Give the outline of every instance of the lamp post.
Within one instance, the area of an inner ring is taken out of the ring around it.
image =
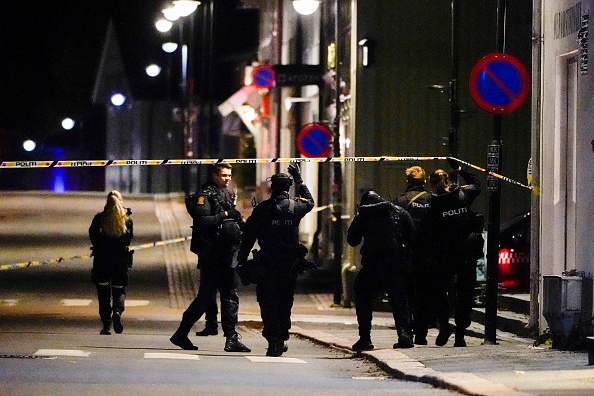
[[[181,103],[182,111],[180,112],[183,129],[183,157],[193,158],[195,154],[196,135],[194,125],[192,92],[190,90],[192,84],[188,84],[188,74],[193,79],[193,57],[190,46],[192,45],[193,33],[194,25],[191,17],[201,3],[200,1],[184,0],[176,0],[169,6],[162,10],[162,12],[166,19],[160,19],[155,24],[158,30],[164,33],[169,31],[173,26],[174,22],[177,22],[179,29],[179,45],[174,49],[172,44],[162,48],[167,52],[169,50],[174,51],[180,48],[181,64],[181,79],[180,83],[181,93]],[[182,171],[182,189],[188,193],[191,184],[189,175],[184,171]],[[184,24],[186,19],[189,19],[190,23],[189,39],[185,39]]]

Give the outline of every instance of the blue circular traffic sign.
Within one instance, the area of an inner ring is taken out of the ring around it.
[[[302,128],[297,139],[298,147],[301,154],[308,158],[323,157],[327,157],[330,155],[332,148],[333,135],[329,128],[322,124],[318,123],[311,123]]]
[[[267,65],[260,65],[255,68],[252,73],[252,79],[255,85],[261,88],[269,88],[275,85],[276,74],[274,70],[271,66]]]
[[[471,95],[476,104],[485,111],[495,114],[502,114],[511,112],[515,110],[523,103],[527,96],[529,89],[529,75],[525,68],[518,59],[510,55],[499,53],[494,53],[484,57],[475,65],[470,74],[469,85]]]

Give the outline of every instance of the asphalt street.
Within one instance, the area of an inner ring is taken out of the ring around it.
[[[453,348],[453,339],[444,348],[433,345],[437,330],[430,329],[428,345],[405,350],[391,349],[397,335],[388,312],[375,312],[372,333],[375,350],[356,355],[349,348],[357,339],[355,309],[332,305],[332,294],[322,276],[311,276],[301,279],[295,301],[290,349],[282,358],[300,358],[303,339],[329,347],[350,358],[363,359],[382,371],[376,376],[432,385],[427,390],[437,391],[441,388],[472,395],[594,395],[594,366],[589,366],[587,353],[554,350],[548,345],[534,345],[534,340],[499,330],[496,345],[483,345],[484,327],[476,321],[471,325],[467,348]],[[31,194],[4,194],[0,199],[0,265],[63,257],[61,262],[0,271],[0,335],[3,354],[32,355],[38,350],[35,340],[49,334],[74,334],[81,339],[73,346],[56,338],[53,349],[80,349],[76,345],[97,346],[97,342],[85,341],[84,337],[97,338],[100,326],[93,288],[89,281],[90,260],[67,258],[88,252],[87,229],[93,214],[102,209],[104,194],[58,195]],[[120,336],[128,337],[133,348],[164,353],[176,353],[167,342],[168,334],[174,331],[184,309],[194,296],[198,273],[195,267],[195,256],[190,254],[187,241],[137,251],[128,294],[128,303],[124,318],[125,334],[111,336],[119,348],[126,348]],[[189,218],[179,196],[125,197],[126,204],[133,209],[138,233],[133,245],[182,237],[190,235]],[[259,336],[260,318],[253,286],[240,288],[240,329],[254,356],[265,356],[265,340]],[[223,336],[205,338],[192,336],[192,340],[201,348],[198,352],[222,350]],[[0,365],[15,371],[13,359],[0,359]],[[144,337],[155,337],[138,345],[133,342]],[[194,329],[199,331],[203,324],[201,320]],[[360,364],[360,360],[351,360],[354,365]]]

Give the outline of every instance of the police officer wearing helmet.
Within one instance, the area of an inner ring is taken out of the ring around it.
[[[451,168],[468,184],[461,186],[452,183],[446,170],[438,169],[429,176],[432,192],[430,199],[431,206],[423,225],[431,255],[432,271],[435,306],[439,330],[435,343],[439,346],[445,345],[454,330],[449,323],[450,310],[448,297],[451,282],[455,280],[454,288],[456,296],[455,305],[455,347],[465,347],[465,329],[472,323],[470,319],[474,297],[474,288],[476,280],[477,242],[479,253],[482,254],[482,238],[480,234],[482,223],[477,227],[476,222],[477,216],[471,211],[470,206],[481,192],[479,179],[473,174],[461,168],[457,161],[448,158]]]
[[[201,271],[201,277],[198,294],[183,314],[179,327],[170,339],[172,343],[185,350],[195,350],[199,349],[188,339],[188,334],[192,327],[212,305],[218,289],[221,302],[221,324],[226,340],[224,350],[228,352],[250,352],[251,350],[244,345],[235,329],[238,317],[239,298],[237,294],[238,278],[232,261],[239,244],[240,234],[241,214],[235,207],[235,196],[227,189],[233,172],[230,164],[216,164],[210,167],[210,180],[202,186],[198,194],[190,196],[187,207],[193,218],[193,227],[191,251],[198,255],[198,266]]]
[[[405,245],[411,242],[414,236],[414,225],[410,214],[404,209],[384,199],[374,191],[368,191],[363,194],[358,211],[347,231],[347,242],[353,247],[357,246],[363,242],[360,252],[362,257],[361,262],[362,267],[355,279],[354,285],[355,303],[359,334],[359,339],[351,348],[356,351],[369,350],[375,348],[371,341],[372,311],[376,297],[381,292],[386,292],[391,306],[399,340],[392,347],[397,348],[409,348],[413,347],[411,323],[407,303],[407,271],[404,253]]]
[[[262,336],[268,340],[267,356],[280,356],[288,349],[285,341],[289,339],[290,319],[296,281],[299,270],[296,266],[298,259],[303,258],[303,252],[299,247],[299,221],[314,208],[314,200],[308,188],[303,182],[298,165],[293,163],[287,168],[290,176],[284,173],[276,173],[271,178],[271,197],[257,205],[246,222],[238,255],[239,268],[243,267],[256,240],[261,248],[257,255],[265,270],[264,276],[257,284],[256,289],[257,299],[260,306],[263,327]],[[294,180],[297,199],[290,199],[289,190]]]

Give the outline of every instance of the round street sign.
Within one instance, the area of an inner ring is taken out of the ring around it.
[[[495,114],[502,114],[511,112],[517,109],[527,97],[529,88],[529,75],[525,68],[518,59],[510,55],[499,53],[494,53],[484,57],[476,63],[470,74],[469,85],[471,95],[476,104],[485,111]]]
[[[329,128],[322,124],[316,123],[312,123],[303,127],[298,136],[297,141],[299,150],[301,154],[308,158],[323,157],[327,157],[330,155],[332,148],[331,144],[333,140],[333,135]]]
[[[260,88],[269,88],[274,86],[276,77],[274,69],[268,65],[262,65],[255,67],[252,73],[252,79],[255,85]]]

